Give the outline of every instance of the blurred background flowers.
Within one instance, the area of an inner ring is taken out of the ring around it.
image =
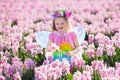
[[[120,0],[67,0],[65,3],[65,0],[0,0],[0,80],[109,80],[107,79],[116,80],[120,80]],[[35,36],[35,32],[42,30],[51,30],[53,17],[51,16],[53,12],[58,9],[69,9],[72,11],[71,22],[74,28],[76,26],[81,26],[85,28],[87,34],[85,40],[81,45],[84,49],[83,58],[83,60],[80,59],[76,57],[73,57],[72,60],[73,62],[72,71],[70,71],[71,69],[69,62],[65,60],[62,62],[56,61],[50,62],[46,60],[45,55],[45,50],[42,48],[36,43]]]

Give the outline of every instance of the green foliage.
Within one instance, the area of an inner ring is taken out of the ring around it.
[[[92,60],[90,59],[86,53],[83,54],[83,59],[86,63],[87,65],[91,65]]]
[[[74,72],[79,71],[80,71],[82,74],[84,69],[83,68],[79,68],[75,66],[73,66],[72,71],[71,73],[74,74]]]
[[[111,32],[109,34],[107,33],[104,34],[110,38],[110,39],[118,32]]]
[[[68,74],[64,76],[63,76],[57,80],[73,80],[73,74]]]
[[[31,70],[24,69],[23,73],[22,80],[34,80],[34,69],[29,69]]]
[[[0,32],[0,36],[1,35],[4,33]]]
[[[1,58],[1,53],[0,55],[0,60]]]
[[[46,58],[45,59],[45,54],[42,54],[40,53],[36,55],[35,58],[34,58],[37,63],[36,66],[42,65],[44,61]]]
[[[36,24],[42,21],[40,20],[42,19],[39,19],[37,20],[32,23]]]
[[[13,27],[15,25],[17,25],[17,21],[15,19],[13,22],[12,20],[11,27]]]
[[[72,74],[68,74],[66,77],[67,80],[73,80],[73,75]]]
[[[92,80],[101,80],[101,77],[97,70],[96,69],[93,73]]]
[[[22,37],[27,37],[29,34],[30,33],[22,33]]]
[[[20,48],[19,47],[18,53],[19,51],[19,56],[18,54],[19,58],[22,58],[20,59],[24,62],[26,58],[30,58],[35,61],[37,62],[36,66],[42,65],[44,61],[46,58],[45,59],[45,54],[43,53],[44,54],[40,53],[36,53],[35,57],[34,57],[29,53],[31,52],[27,52]],[[43,52],[44,52],[44,51],[43,50]]]
[[[116,51],[115,60],[116,62],[120,62],[120,48],[119,48],[115,46],[115,53]]]
[[[118,62],[120,62],[120,48],[116,47],[115,46],[115,50],[116,54],[112,56],[108,56],[106,52],[103,53],[103,59],[104,61],[108,66],[115,67],[115,63]]]
[[[11,64],[12,59],[14,56],[12,50],[13,49],[8,49],[4,48],[3,52],[9,51],[8,52],[10,53],[8,61],[9,64]]]
[[[32,55],[29,53],[31,52],[27,52],[25,51],[21,48],[19,48],[18,51],[18,57],[21,58],[22,61],[24,62],[26,58],[30,58],[33,59]]]
[[[89,25],[93,23],[92,22],[88,20],[85,20],[84,22]]]
[[[88,34],[86,32],[85,36],[85,40],[88,41]]]
[[[72,74],[75,74],[73,73],[77,71],[77,67],[75,66],[73,66],[72,70]]]
[[[97,47],[99,46],[97,42],[94,41],[95,48],[99,48]]]

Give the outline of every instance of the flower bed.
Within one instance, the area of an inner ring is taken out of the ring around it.
[[[0,80],[109,80],[107,79],[114,80],[120,80],[120,1],[118,0],[98,0],[84,0],[76,0],[72,1],[70,0],[66,3],[62,0],[51,0],[51,2],[46,0],[8,0],[10,1],[5,0],[1,0],[0,3]],[[55,61],[52,62],[50,57],[50,61],[47,61],[45,57],[45,49],[41,48],[36,42],[35,37],[35,32],[39,31],[40,30],[51,30],[52,24],[52,19],[51,15],[56,9],[60,9],[63,8],[70,8],[72,11],[72,15],[71,19],[72,25],[77,26],[81,26],[85,28],[86,32],[86,36],[85,40],[81,45],[83,48],[83,60],[82,60],[77,57],[73,57],[72,60],[72,67],[65,59],[63,62]]]

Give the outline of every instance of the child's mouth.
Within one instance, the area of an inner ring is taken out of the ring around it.
[[[59,29],[63,29],[63,27],[59,27]]]

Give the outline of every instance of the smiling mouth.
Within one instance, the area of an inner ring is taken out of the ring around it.
[[[63,29],[63,27],[59,27],[59,29]]]

